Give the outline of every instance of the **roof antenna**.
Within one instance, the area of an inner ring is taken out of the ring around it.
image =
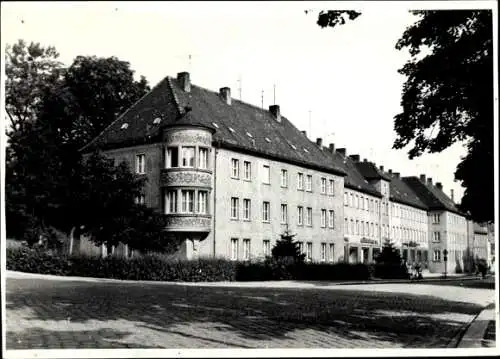
[[[273,104],[276,105],[276,84],[274,84],[273,87]]]
[[[190,54],[188,54],[188,72],[191,73],[192,71],[192,55]]]
[[[264,106],[264,90],[261,90],[261,107],[263,110]]]

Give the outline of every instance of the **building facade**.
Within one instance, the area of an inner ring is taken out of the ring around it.
[[[281,115],[279,105],[274,105],[265,110],[232,98],[230,88],[224,87],[215,92],[191,84],[189,73],[182,72],[176,78],[166,77],[83,149],[84,154],[99,150],[117,163],[124,161],[139,175],[147,178],[144,193],[136,200],[164,214],[166,232],[182,243],[178,255],[183,258],[220,257],[236,260],[250,260],[267,256],[280,236],[287,231],[293,233],[308,261],[366,263],[373,262],[385,241],[392,241],[408,263],[422,262],[432,271],[443,271],[443,249],[453,254],[453,261],[460,259],[469,239],[465,218],[437,184],[433,185],[424,178],[404,177],[366,160],[360,161],[359,155],[347,155],[344,148],[324,147],[321,139],[312,142],[285,117]],[[104,248],[101,253],[130,253],[130,248]],[[476,243],[484,242],[482,236]]]

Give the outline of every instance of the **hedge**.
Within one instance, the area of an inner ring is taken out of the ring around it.
[[[215,281],[255,281],[278,280],[369,280],[371,275],[368,265],[358,264],[336,263],[332,264],[320,263],[308,263],[296,264],[282,263],[270,259],[258,262],[238,262],[221,259],[174,260],[165,256],[157,255],[147,255],[129,259],[111,256],[103,258],[98,256],[78,255],[68,255],[27,248],[8,248],[7,253],[7,270],[44,274],[137,280],[164,281],[206,282]]]

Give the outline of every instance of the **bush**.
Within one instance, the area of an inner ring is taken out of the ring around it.
[[[69,255],[29,248],[7,248],[7,270],[44,274],[137,280],[202,282],[219,281],[256,281],[279,280],[368,280],[370,276],[368,265],[340,263],[333,264],[319,263],[301,263],[282,261],[269,258],[260,262],[236,262],[223,259],[174,260],[163,255],[151,254],[129,259],[111,256],[104,258],[98,256],[78,255]]]
[[[386,240],[383,247],[381,253],[375,258],[376,262],[373,266],[372,272],[372,276],[377,278],[384,279],[408,279],[409,277],[408,268],[402,262],[401,256],[392,243],[388,240]]]

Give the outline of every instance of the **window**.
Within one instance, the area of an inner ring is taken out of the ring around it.
[[[308,206],[307,211],[306,223],[308,226],[312,226],[312,209],[313,208],[309,207]]]
[[[367,212],[369,209],[369,202],[368,198],[365,198],[364,210],[365,209]]]
[[[306,259],[307,261],[311,261],[312,259],[312,242],[307,242],[307,246]]]
[[[330,195],[334,195],[335,181],[332,179],[329,180],[328,190],[328,194]]]
[[[307,175],[306,180],[306,190],[308,191],[312,191],[312,177],[311,175]]]
[[[374,201],[372,198],[370,201],[370,211],[373,212],[374,210]]]
[[[433,214],[433,224],[439,224],[440,222],[440,214]]]
[[[344,206],[348,206],[349,202],[348,201],[348,193],[346,192],[344,192]]]
[[[326,194],[326,190],[327,182],[326,178],[321,178],[321,192],[322,194]]]
[[[356,234],[359,235],[360,233],[360,225],[359,220],[356,220]]]
[[[173,168],[178,167],[178,158],[179,160],[178,153],[178,147],[168,147],[166,151],[166,168]]]
[[[143,205],[145,204],[145,195],[143,194],[139,194],[141,195],[136,196],[134,200],[136,204]]]
[[[263,165],[262,167],[263,171],[262,176],[262,182],[265,184],[270,184],[270,167],[267,165]]]
[[[194,158],[195,160],[195,147],[190,146],[188,147],[182,147],[182,152],[181,161],[182,167],[194,167],[195,165]]]
[[[250,220],[251,218],[251,200],[249,199],[243,199],[243,219],[246,220]]]
[[[434,250],[433,253],[433,261],[438,262],[442,261],[441,260],[441,251],[439,250]]]
[[[334,245],[335,244],[331,243],[330,242],[329,247],[328,260],[331,262],[335,261],[334,260]]]
[[[269,256],[271,255],[271,251],[270,240],[263,240],[263,248],[264,256]]]
[[[192,190],[183,190],[181,191],[182,203],[182,210],[180,210],[184,213],[194,213],[194,191]]]
[[[347,235],[349,233],[349,229],[348,218],[344,218],[344,231]]]
[[[297,189],[299,190],[303,190],[304,186],[304,184],[303,173],[298,173],[297,178]]]
[[[328,226],[331,228],[334,228],[335,226],[335,214],[333,210],[329,210]]]
[[[351,224],[351,229],[350,233],[353,234],[355,234],[355,227],[354,220],[352,219],[350,220]]]
[[[136,173],[140,174],[144,174],[145,172],[145,154],[138,154],[140,155],[136,155]]]
[[[283,224],[287,224],[288,222],[288,215],[287,204],[281,204],[281,223]]]
[[[168,190],[165,195],[166,199],[165,203],[166,203],[165,209],[165,213],[176,213],[177,211],[177,191],[175,190]]]
[[[302,242],[298,242],[299,246],[299,250],[302,255],[304,252],[304,243]]]
[[[357,195],[355,195],[355,207],[358,208],[359,208],[359,196]]]
[[[287,170],[283,169],[281,171],[281,187],[287,187],[288,185],[288,175]]]
[[[208,149],[206,148],[199,148],[198,164],[198,168],[203,169],[207,169],[208,167]]]
[[[321,209],[321,227],[326,227],[326,216],[327,212],[326,209]]]
[[[354,201],[354,196],[351,192],[350,195],[350,207],[354,207],[355,206]]]
[[[374,223],[371,223],[371,236],[374,237],[375,235],[374,227]]]
[[[360,234],[363,235],[364,235],[365,229],[364,223],[363,221],[359,222],[361,223],[361,229]]]
[[[238,219],[239,209],[239,198],[233,197],[231,197],[231,204],[230,211],[231,211],[230,215],[231,219]]]
[[[250,258],[250,239],[243,239],[243,259],[245,260],[249,260]]]
[[[231,177],[237,179],[239,179],[239,161],[240,160],[232,158],[234,159],[231,159]]]
[[[198,213],[202,214],[206,214],[207,213],[208,201],[208,192],[206,191],[199,191],[198,194]]]
[[[262,213],[262,220],[265,222],[269,222],[270,220],[270,203],[266,201],[263,202]]]
[[[238,250],[239,252],[238,243],[238,239],[236,238],[231,238],[231,260],[238,260]]]
[[[302,206],[298,206],[297,209],[297,224],[299,225],[303,225],[303,208]]]
[[[324,262],[325,260],[326,262],[326,247],[327,249],[326,243],[321,243],[321,255],[320,260]]]
[[[244,179],[250,181],[251,179],[251,163],[247,161],[244,161]]]
[[[433,242],[440,242],[440,232],[434,232],[433,235]]]

